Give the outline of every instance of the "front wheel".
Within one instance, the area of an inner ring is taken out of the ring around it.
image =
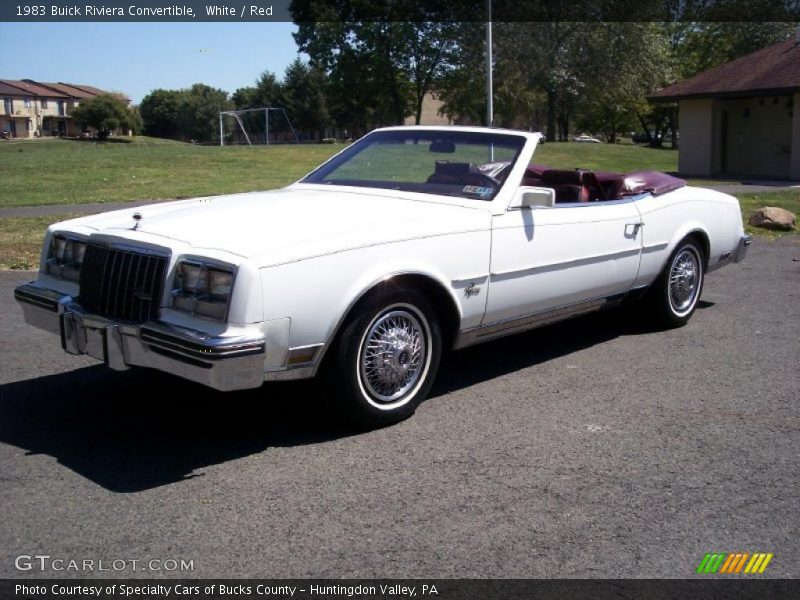
[[[668,327],[679,327],[685,325],[695,310],[702,291],[704,280],[704,266],[703,253],[696,241],[692,239],[683,240],[671,255],[662,273],[650,289],[648,306],[654,318],[661,324]]]
[[[398,290],[378,293],[360,305],[346,323],[332,350],[336,353],[332,374],[346,415],[361,426],[374,427],[397,422],[410,416],[429,391],[437,371],[441,354],[442,336],[436,315],[424,297],[413,291]]]

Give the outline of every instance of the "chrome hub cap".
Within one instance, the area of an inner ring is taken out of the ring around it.
[[[678,313],[684,313],[691,309],[696,299],[699,288],[701,268],[698,257],[695,252],[687,248],[678,253],[673,261],[670,271],[669,282],[669,300],[674,311]]]
[[[380,316],[375,320],[365,336],[360,357],[361,378],[366,389],[377,401],[385,403],[395,402],[401,398],[418,383],[425,366],[427,348],[425,335],[419,319],[407,310],[393,310]]]

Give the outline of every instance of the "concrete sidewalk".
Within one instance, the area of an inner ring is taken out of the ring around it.
[[[128,208],[132,209],[146,205],[163,202],[173,201],[175,199],[162,199],[160,200],[147,200],[127,202],[105,203],[92,203],[73,205],[46,205],[22,207],[18,207],[0,208],[0,218],[17,217],[37,217],[42,216],[71,214],[76,215],[87,215]]]

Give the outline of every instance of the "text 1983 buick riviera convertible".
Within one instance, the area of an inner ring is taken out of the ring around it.
[[[140,366],[156,368],[222,390],[255,388],[270,380],[308,378],[323,370],[335,379],[343,410],[363,424],[378,425],[408,417],[432,386],[442,351],[460,348],[610,306],[641,293],[653,316],[669,327],[684,324],[694,312],[706,273],[744,258],[750,239],[744,232],[737,199],[718,192],[690,187],[670,175],[648,172],[621,174],[552,169],[531,164],[540,134],[485,128],[402,127],[376,130],[342,151],[297,183],[281,190],[177,201],[65,221],[48,228],[37,280],[14,290],[27,322],[58,334],[67,353],[91,355],[117,370]]]

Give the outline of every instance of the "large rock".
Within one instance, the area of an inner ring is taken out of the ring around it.
[[[773,230],[790,231],[795,229],[796,223],[796,218],[795,214],[788,210],[777,207],[763,207],[758,209],[750,216],[749,223],[754,226]]]

